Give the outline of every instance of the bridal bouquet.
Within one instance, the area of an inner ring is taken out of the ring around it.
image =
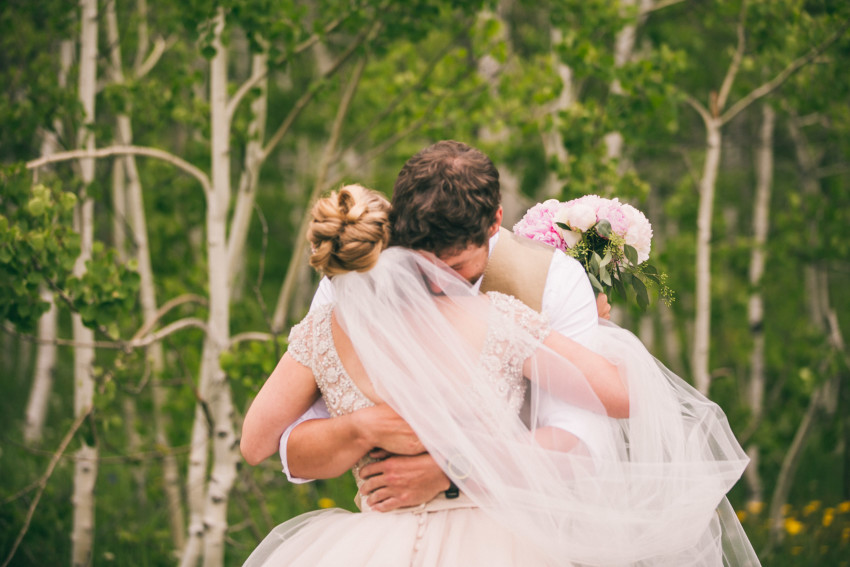
[[[649,303],[647,284],[657,286],[661,297],[669,304],[673,297],[672,291],[665,285],[666,276],[649,263],[652,233],[651,225],[642,212],[628,204],[594,195],[589,195],[563,203],[551,198],[531,208],[513,228],[514,233],[558,247],[582,263],[595,290],[609,294],[613,288],[624,298],[634,298],[641,309],[645,309]]]

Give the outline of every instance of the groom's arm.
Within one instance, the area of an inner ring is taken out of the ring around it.
[[[424,448],[411,428],[387,404],[380,404],[331,419],[313,419],[296,424],[281,447],[282,457],[284,453],[290,477],[311,478],[332,478],[344,473],[369,451],[379,447],[388,452],[401,455],[415,455],[424,452]]]

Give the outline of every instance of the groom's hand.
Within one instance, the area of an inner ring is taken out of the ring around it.
[[[364,466],[360,471],[361,478],[366,479],[360,488],[361,498],[365,498],[370,508],[377,511],[386,512],[399,508],[419,505],[432,499],[449,488],[450,481],[428,452],[413,456],[393,456],[381,461]]]
[[[368,446],[382,449],[388,453],[400,455],[418,455],[426,450],[417,436],[406,422],[385,402],[371,407],[362,409],[350,414],[357,422],[356,426],[363,438],[367,440]]]

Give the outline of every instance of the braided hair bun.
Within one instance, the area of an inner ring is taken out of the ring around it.
[[[310,265],[325,275],[331,276],[353,271],[363,272],[373,268],[381,252],[388,244],[390,233],[389,216],[390,204],[384,196],[367,188],[355,184],[345,186],[317,202],[311,211],[312,219],[309,226],[307,236],[312,245]]]

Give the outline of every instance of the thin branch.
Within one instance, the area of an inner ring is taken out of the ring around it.
[[[815,177],[822,178],[850,173],[850,164],[840,163],[818,168],[814,173]]]
[[[741,9],[740,18],[737,27],[737,46],[732,60],[722,83],[717,100],[717,107],[718,113],[722,110],[726,103],[736,76],[740,68],[745,49],[745,27],[747,3],[744,0],[741,4]]]
[[[232,120],[234,114],[238,106],[247,93],[261,82],[267,78],[269,74],[268,57],[268,49],[266,41],[262,41],[264,58],[264,64],[259,71],[253,63],[252,66],[252,74],[237,90],[227,103],[226,108],[226,114],[228,121]]]
[[[659,0],[649,7],[643,10],[639,13],[639,17],[655,11],[677,4],[687,1],[688,0]]]
[[[208,329],[205,321],[195,318],[186,318],[174,322],[164,327],[155,333],[129,341],[101,341],[83,342],[59,338],[53,339],[40,339],[35,336],[18,332],[12,325],[6,322],[4,326],[5,331],[27,341],[39,344],[54,344],[62,346],[98,348],[114,349],[128,351],[133,349],[146,347],[178,331],[188,328],[198,328],[207,333]]]
[[[714,119],[706,107],[702,105],[699,101],[690,95],[685,92],[685,101],[697,111],[700,115],[704,121],[706,125],[710,124],[713,119]]]
[[[157,311],[152,319],[146,323],[132,336],[131,341],[143,336],[148,333],[161,318],[171,310],[181,305],[188,303],[196,303],[206,307],[209,303],[205,297],[194,294],[184,294],[171,299],[164,303]]]
[[[269,72],[268,67],[265,72],[249,77],[237,90],[231,98],[227,105],[227,113],[230,118],[247,93],[261,81],[268,77]],[[297,55],[313,46],[323,37],[337,28],[354,12],[350,10],[344,15],[339,17],[326,25],[321,34],[316,33],[306,40],[294,48],[290,55]],[[286,59],[279,59],[274,62],[274,65],[279,65]]]
[[[153,48],[143,63],[135,69],[134,73],[135,79],[140,79],[153,69],[167,49],[173,45],[176,41],[176,38],[170,36],[167,41],[160,37],[155,40]]]
[[[242,342],[254,341],[259,342],[264,342],[273,341],[277,335],[263,332],[243,332],[245,333],[240,333],[231,337],[229,343],[229,348],[234,346]]]
[[[87,411],[78,416],[62,440],[58,448],[51,459],[45,472],[38,482],[39,488],[28,509],[24,524],[21,529],[2,567],[7,567],[10,563],[16,552],[23,538],[28,530],[36,508],[45,489],[48,481],[61,457],[67,448],[77,431],[85,420],[91,414],[91,407]]]
[[[208,176],[200,169],[179,157],[166,151],[148,147],[132,146],[122,146],[118,145],[92,151],[84,150],[75,150],[54,154],[30,161],[26,163],[27,169],[37,169],[49,164],[54,163],[87,158],[94,159],[118,155],[140,155],[159,159],[171,164],[192,176],[199,181],[206,193],[211,192],[211,183]]]
[[[265,161],[271,152],[286,134],[296,118],[318,92],[318,84],[307,90],[299,99],[276,132],[272,136],[269,141],[264,147],[261,162]],[[319,80],[323,80],[335,73],[348,58],[362,45],[366,38],[372,31],[374,27],[366,31],[360,33],[351,43],[349,47],[331,66],[322,76]]]
[[[336,149],[341,135],[343,124],[350,108],[351,102],[359,85],[366,62],[366,57],[362,56],[357,62],[340,101],[327,144],[317,171],[317,177],[309,199],[307,203],[307,208],[300,224],[287,271],[279,296],[273,319],[273,331],[278,331],[282,329],[286,322],[288,303],[294,286],[296,273],[300,266],[301,257],[306,244],[306,237],[307,225],[310,219],[309,208],[326,186],[325,183],[328,170],[336,153]]]
[[[469,23],[449,41],[445,45],[441,51],[427,63],[425,69],[417,82],[410,85],[400,93],[377,114],[373,118],[361,131],[354,136],[348,147],[356,147],[360,142],[375,125],[385,118],[411,94],[415,92],[421,92],[426,81],[445,57],[457,47],[458,40],[467,33],[472,24]]]
[[[721,123],[726,124],[739,113],[760,98],[769,94],[780,86],[795,72],[812,61],[841,37],[845,32],[850,24],[850,19],[847,19],[833,35],[811,50],[807,54],[796,59],[775,77],[752,91],[736,103],[721,116]]]

